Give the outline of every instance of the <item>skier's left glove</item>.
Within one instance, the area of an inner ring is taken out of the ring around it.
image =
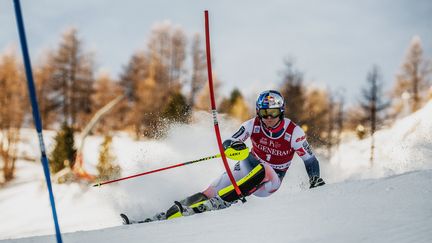
[[[320,186],[325,185],[325,183],[323,179],[317,176],[312,176],[310,179],[310,188],[312,188]]]
[[[223,146],[225,150],[229,148],[233,148],[235,150],[239,151],[247,148],[246,144],[241,141],[229,139],[228,139],[223,142]]]

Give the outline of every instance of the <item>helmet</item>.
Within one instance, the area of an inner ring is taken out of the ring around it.
[[[283,98],[281,94],[277,91],[273,90],[267,90],[260,93],[260,94],[257,99],[256,104],[256,109],[258,116],[259,114],[259,110],[264,109],[275,109],[275,108],[280,110],[281,116],[283,116],[285,103]]]

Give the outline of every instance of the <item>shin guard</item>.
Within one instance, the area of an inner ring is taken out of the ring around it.
[[[237,181],[237,185],[238,185],[243,196],[247,196],[253,193],[261,184],[265,177],[265,170],[263,164],[259,164],[244,177]],[[229,202],[233,202],[239,199],[239,197],[236,192],[233,185],[230,185],[218,191],[218,195],[225,201]]]

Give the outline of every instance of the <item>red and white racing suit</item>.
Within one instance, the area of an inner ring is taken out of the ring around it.
[[[237,162],[232,171],[233,175],[236,181],[244,177],[256,166],[260,163],[264,165],[265,171],[265,177],[261,185],[252,195],[262,197],[269,196],[279,188],[282,180],[291,163],[295,153],[303,159],[309,177],[315,176],[319,176],[319,164],[308,143],[303,129],[287,118],[283,119],[276,128],[270,129],[266,128],[259,117],[255,117],[243,123],[240,128],[231,138],[231,140],[239,140],[243,142],[250,138],[252,143],[252,147],[251,152],[247,159]],[[232,184],[225,172],[206,189],[203,193],[210,198],[216,196],[218,191]]]

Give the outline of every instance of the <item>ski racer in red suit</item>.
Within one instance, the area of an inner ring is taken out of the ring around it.
[[[246,148],[244,141],[251,138],[252,146],[250,154],[246,159],[236,163],[232,171],[234,177],[241,191],[244,196],[254,195],[260,197],[266,197],[278,190],[285,175],[290,165],[295,153],[304,161],[311,188],[324,185],[324,181],[320,176],[319,162],[313,153],[307,141],[306,136],[302,128],[289,119],[284,117],[285,102],[281,94],[273,90],[261,92],[256,102],[256,112],[257,116],[243,123],[238,131],[223,143],[225,149],[230,148],[241,150]],[[155,220],[170,219],[211,210],[223,209],[238,201],[239,198],[226,172],[218,178],[205,190],[175,203],[167,212],[163,212],[145,220],[147,222]]]

